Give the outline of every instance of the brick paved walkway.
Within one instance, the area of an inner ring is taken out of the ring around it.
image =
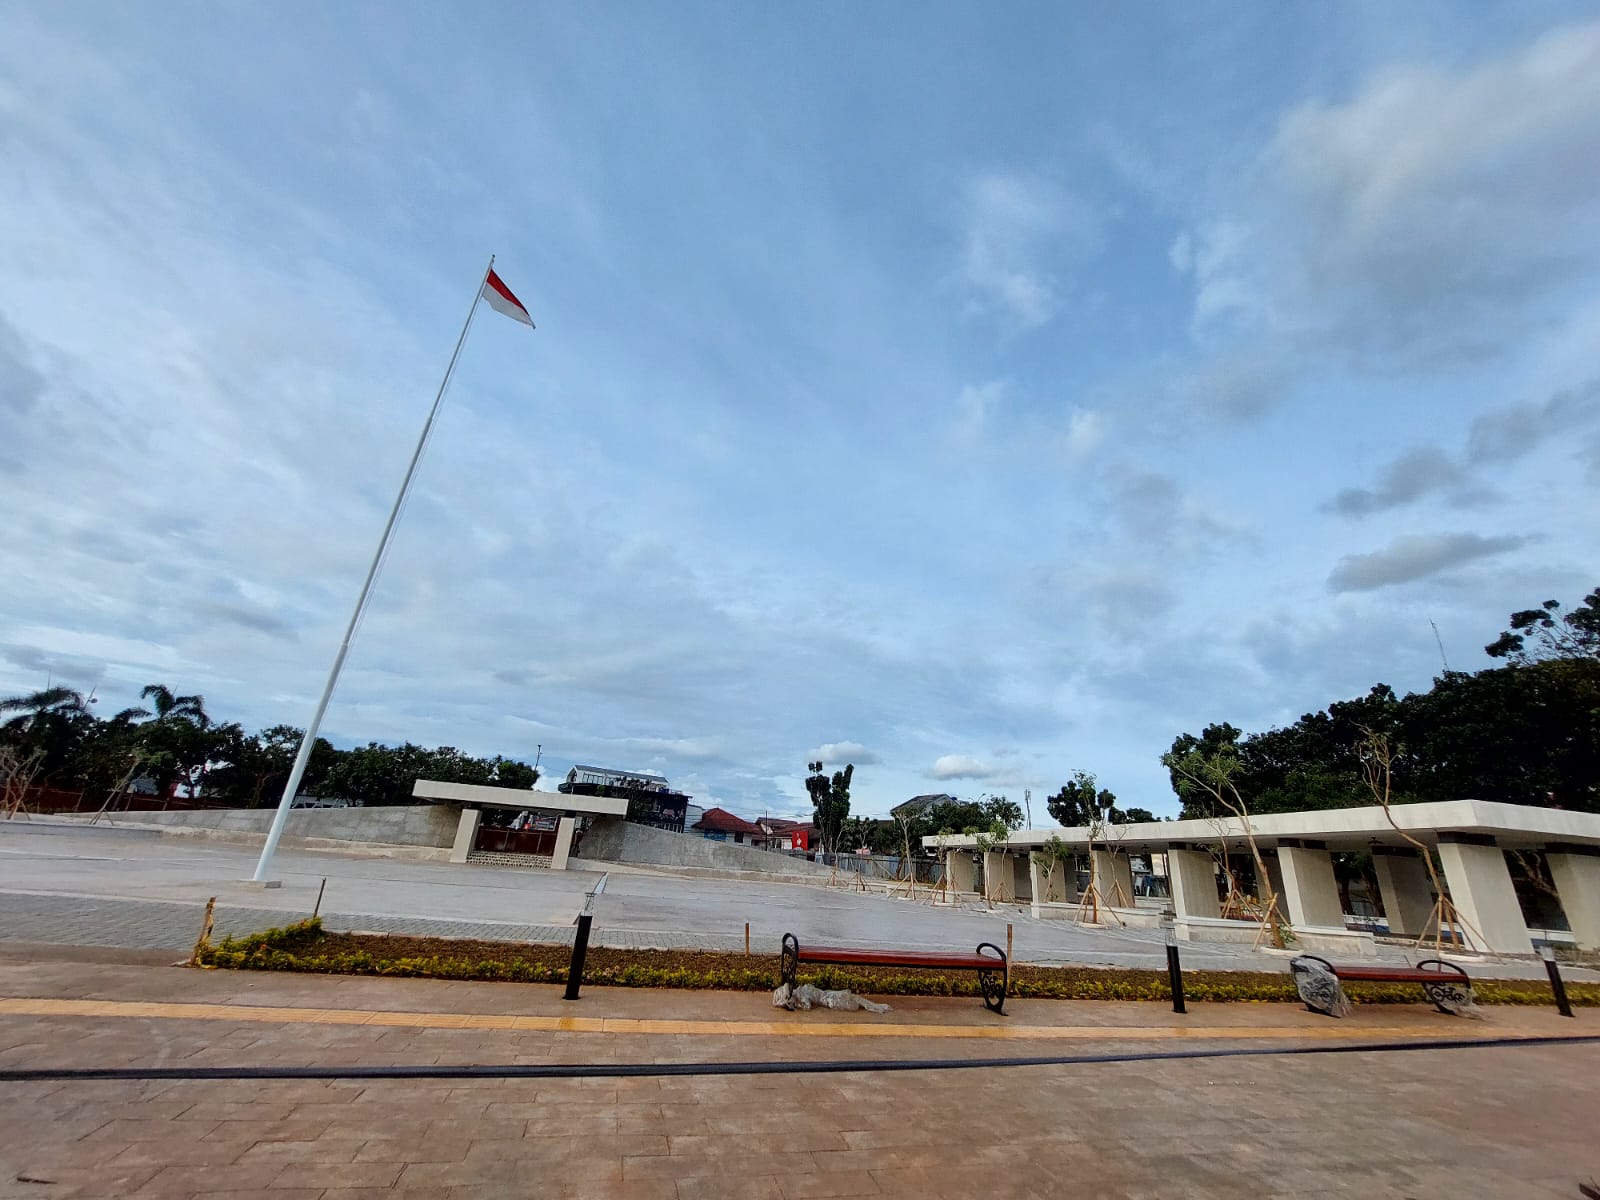
[[[795,1197],[832,1195],[1170,1197],[1497,1197],[1580,1200],[1576,1183],[1600,1174],[1592,1117],[1600,1097],[1600,1046],[1577,1045],[897,1073],[518,1080],[75,1082],[0,1085],[0,1197],[209,1197],[213,1200],[368,1197]],[[990,1039],[938,1036],[938,1029],[1012,1029],[1004,1054],[1158,1048],[1160,1030],[1213,1029],[1218,1044],[1239,1036],[1296,1044],[1337,1031],[1421,1037],[1600,1032],[1594,1011],[1568,1022],[1545,1010],[1491,1009],[1482,1023],[1445,1018],[1420,1005],[1366,1009],[1339,1024],[1286,1005],[1201,1005],[1185,1019],[1158,1005],[1018,1001],[1008,1022],[965,1000],[903,999],[888,1018],[855,1013],[776,1013],[762,996],[592,988],[573,1006],[553,987],[198,972],[153,966],[95,951],[96,963],[41,960],[16,951],[0,958],[0,995],[48,999],[299,1008],[308,1019],[249,1019],[0,1012],[0,1063],[7,1065],[685,1062],[763,1059],[993,1056]],[[645,1018],[835,1028],[834,1037],[639,1031]],[[582,1015],[580,1030],[447,1028],[428,1014]],[[927,1027],[927,1037],[874,1035],[882,1021]],[[1026,1036],[1029,1029],[1076,1030],[1071,1044]],[[590,1031],[590,1021],[610,1019],[624,1032]],[[396,1023],[345,1023],[378,1012]]]

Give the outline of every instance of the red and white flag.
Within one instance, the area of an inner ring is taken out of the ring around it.
[[[496,311],[533,328],[534,324],[529,313],[517,298],[503,282],[493,269],[490,268],[482,290],[482,298]]]

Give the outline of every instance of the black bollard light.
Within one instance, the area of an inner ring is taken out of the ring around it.
[[[569,1001],[578,999],[592,920],[592,914],[586,912],[578,915],[575,937],[564,998]]]
[[[1547,943],[1540,947],[1539,953],[1545,965],[1559,1013],[1566,1017],[1574,1017],[1554,954],[1553,947]]]
[[[1170,988],[1172,996],[1173,1012],[1185,1015],[1186,1010],[1181,967],[1177,942],[1174,911],[1170,909],[1163,913],[1162,925],[1165,935]]]
[[[587,893],[584,908],[575,921],[576,928],[572,954],[569,964],[568,977],[564,1000],[578,1000],[592,922],[595,898],[604,892],[609,874],[602,874],[594,889]]]

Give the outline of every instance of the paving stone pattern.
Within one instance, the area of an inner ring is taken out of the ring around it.
[[[1591,1123],[1600,1055],[1593,1047],[1507,1049],[816,1076],[724,1076],[511,1080],[36,1083],[0,1088],[0,1195],[10,1200],[74,1197],[413,1197],[795,1197],[830,1196],[1204,1198],[1319,1196],[1579,1200],[1578,1182],[1600,1174]],[[455,1061],[676,1061],[705,1057],[718,1039],[253,1026],[196,1029],[193,1022],[91,1024],[38,1018],[0,1021],[0,1062],[67,1046],[74,1061],[167,1063]],[[850,1052],[876,1052],[869,1035]]]
[[[120,948],[189,950],[198,936],[204,914],[204,904],[131,900],[24,893],[0,893],[0,941],[43,943]],[[571,926],[440,920],[419,917],[324,912],[324,926],[331,930],[516,941],[546,944],[571,944],[575,932]],[[628,949],[676,948],[742,950],[742,938],[677,931],[612,929],[596,926],[591,937],[591,944]],[[214,914],[215,939],[281,926],[297,917],[281,910],[218,905]]]
[[[58,1082],[0,1085],[0,1199],[9,1200],[122,1197],[339,1200],[346,1197],[777,1197],[833,1196],[1199,1198],[1338,1196],[1427,1200],[1580,1200],[1577,1182],[1599,1176],[1600,1045],[1564,1045],[951,1070],[808,1075],[429,1080]],[[1188,1030],[1184,1046],[1221,1045],[1247,1027],[1285,1044],[1329,1045],[1330,1022],[1291,1005],[1196,1005],[1183,1017],[1163,1005],[1020,1001],[1004,1020],[965,1000],[897,998],[894,1021],[930,1024],[926,1037],[876,1037],[869,1013],[774,1013],[763,996],[592,988],[574,1004],[555,986],[180,971],[125,952],[40,951],[0,948],[0,995],[304,1007],[329,1019],[291,1024],[218,1018],[0,1015],[0,1066],[242,1066],[430,1064],[641,1064],[1060,1055],[1062,1042],[941,1037],[941,1029],[1062,1024],[1096,1032],[1073,1050],[1133,1055],[1155,1047],[1140,1036],[1157,1027]],[[346,1023],[336,1017],[408,1011],[778,1021],[767,1035],[609,1031],[497,1030]],[[1594,1034],[1594,1012],[1567,1021],[1548,1010],[1495,1009],[1468,1023],[1417,1005],[1352,1016],[1351,1028],[1395,1025],[1416,1037]],[[833,1026],[828,1036],[794,1036],[787,1026]]]

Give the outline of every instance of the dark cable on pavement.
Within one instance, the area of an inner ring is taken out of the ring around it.
[[[1392,1053],[1600,1043],[1600,1035],[1581,1035],[1358,1043],[1353,1044],[1232,1047],[1078,1055],[956,1059],[898,1059],[630,1064],[607,1063],[553,1064],[335,1066],[32,1068],[0,1067],[0,1082],[127,1080],[429,1079],[484,1078],[534,1079],[857,1073],[985,1069],[1326,1054]]]

